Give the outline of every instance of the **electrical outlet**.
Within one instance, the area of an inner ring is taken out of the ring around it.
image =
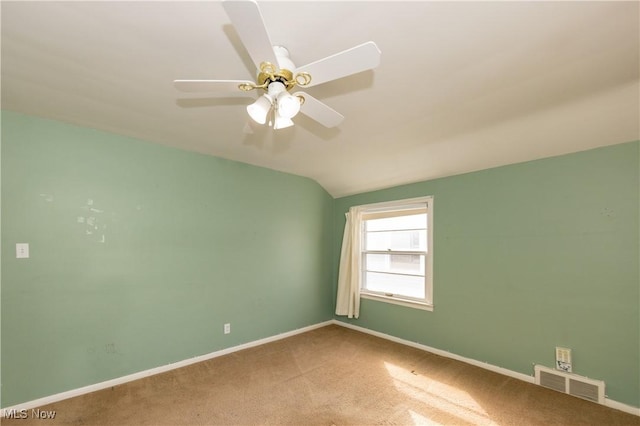
[[[224,326],[224,334],[230,334],[231,330],[231,328],[230,323],[225,323]]]
[[[29,244],[27,243],[17,243],[16,246],[16,258],[29,258]]]

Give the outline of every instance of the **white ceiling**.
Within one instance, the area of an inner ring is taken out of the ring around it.
[[[219,2],[204,1],[146,2],[2,2],[2,108],[55,119],[300,175],[316,180],[335,197],[640,139],[639,120],[640,2],[331,2],[327,1],[259,2],[273,44],[287,46],[296,65],[302,65],[373,39],[383,53],[379,68],[307,89],[310,93],[347,117],[338,128],[327,129],[299,114],[295,127],[276,131],[253,124],[246,134],[248,119],[244,106],[253,100],[246,98],[217,98],[180,93],[171,85],[174,79],[253,79],[254,68]]]

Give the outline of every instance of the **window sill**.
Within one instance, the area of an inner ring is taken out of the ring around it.
[[[387,296],[363,292],[361,292],[360,297],[362,298],[384,302],[403,306],[422,310],[431,311],[435,310],[433,304],[430,304],[413,301]]]

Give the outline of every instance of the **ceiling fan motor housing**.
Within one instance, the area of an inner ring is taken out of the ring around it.
[[[296,68],[289,56],[289,52],[284,46],[273,46],[274,51],[279,64],[262,63],[257,79],[257,85],[263,85],[269,81],[272,82],[277,81],[285,85],[286,89],[289,90],[295,86],[294,76],[292,70]]]
[[[273,82],[277,81],[285,85],[288,91],[293,85],[293,73],[286,69],[280,69],[275,72],[265,72],[263,71],[258,74],[257,81],[257,85],[261,86],[267,83],[266,87]]]

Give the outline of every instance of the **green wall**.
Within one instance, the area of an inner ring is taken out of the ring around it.
[[[2,284],[1,293],[2,361],[2,407],[8,406],[111,379],[332,319],[331,272],[325,265],[331,257],[333,199],[318,185],[309,179],[37,118],[2,112]],[[30,243],[30,259],[15,259],[15,243]],[[231,322],[232,334],[223,335],[223,323]]]
[[[338,262],[345,212],[353,205],[428,195],[435,195],[434,313],[362,299],[361,317],[354,324],[526,374],[532,374],[532,364],[553,366],[554,346],[572,347],[575,373],[606,381],[609,398],[640,407],[640,141],[388,189],[333,200],[318,184],[304,178],[48,120],[2,112],[1,226],[2,408],[314,324],[333,318]],[[15,243],[29,242],[31,258],[15,260]],[[221,325],[232,324],[232,333],[224,336]]]
[[[574,373],[605,381],[610,399],[640,407],[640,279],[639,275],[640,143],[634,142],[589,151],[429,181],[337,199],[335,204],[334,293],[345,212],[354,205],[429,195],[435,196],[434,227],[434,312],[429,312],[363,299],[359,319],[348,321],[361,326],[525,374],[533,374],[533,363],[554,367],[555,346],[572,348]]]

